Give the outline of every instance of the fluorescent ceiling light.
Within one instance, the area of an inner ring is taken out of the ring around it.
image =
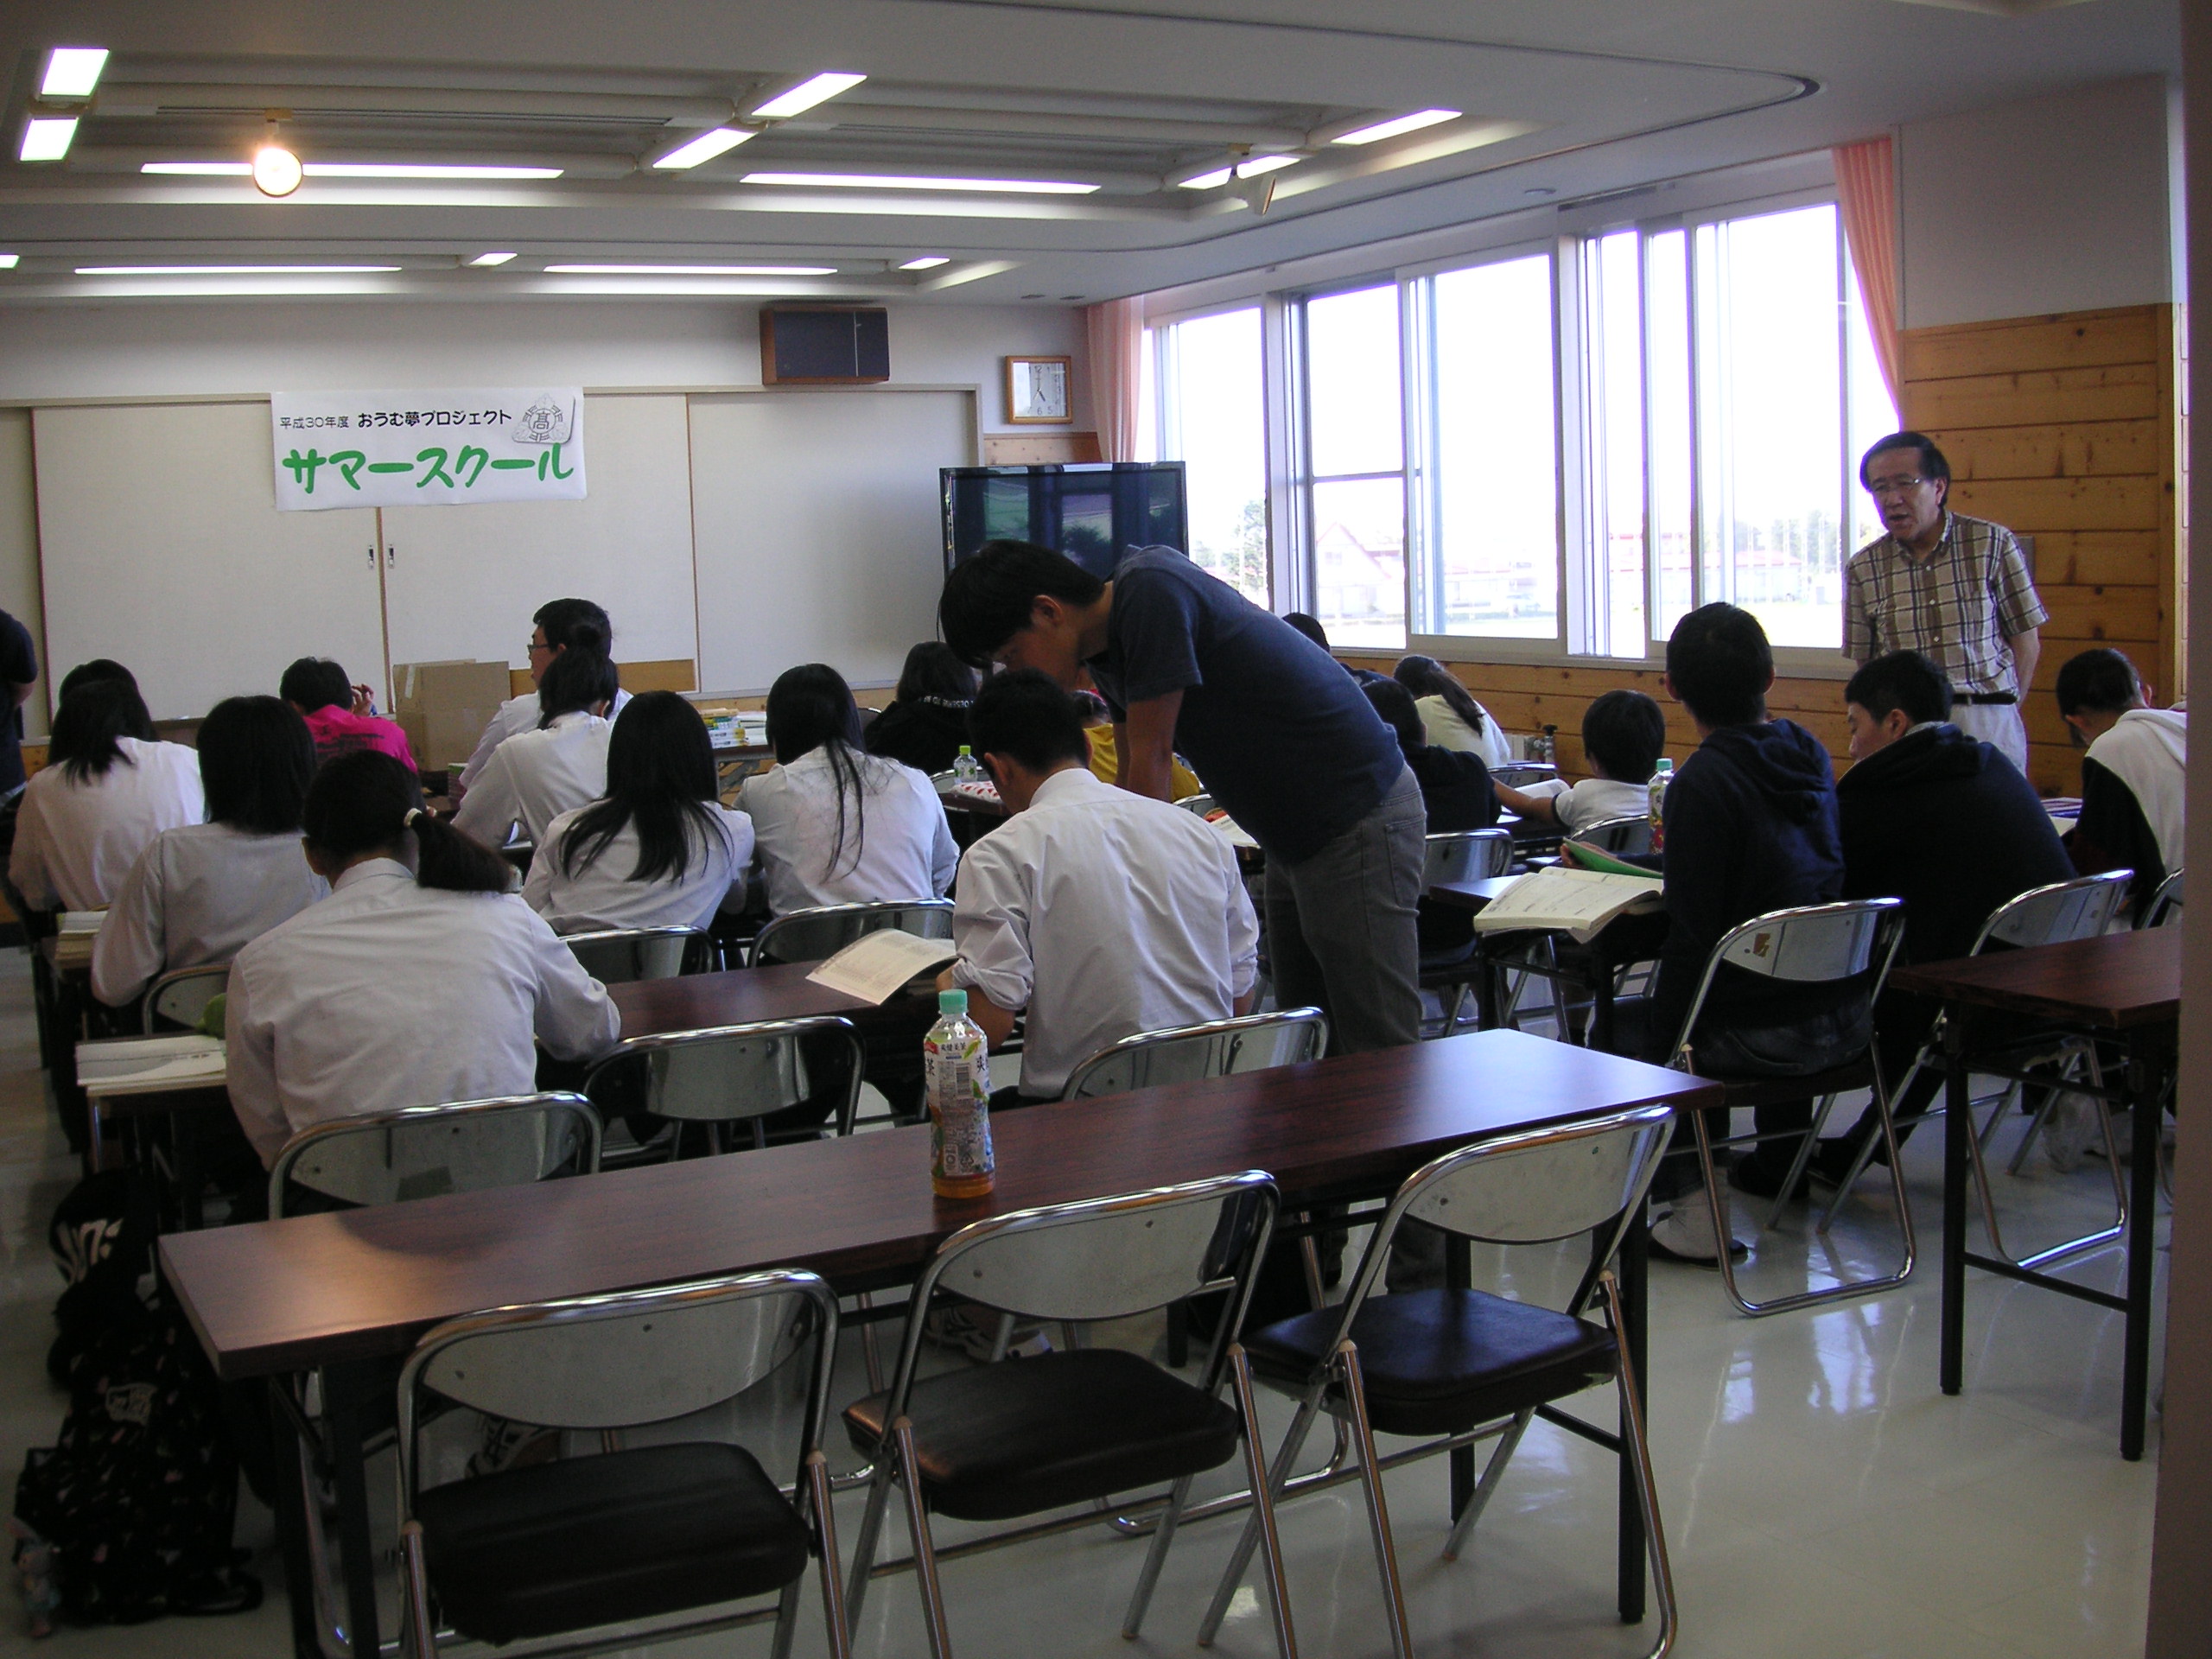
[[[211,161],[184,161],[181,162],[156,162],[143,163],[140,171],[144,175],[209,176],[251,176],[251,163],[245,162]]]
[[[444,180],[550,179],[563,177],[563,168],[554,168],[464,164],[336,162],[312,162],[302,164],[304,176],[344,178],[394,178]],[[140,171],[145,175],[207,176],[251,176],[253,168],[251,162],[220,161],[186,161],[143,162]]]
[[[89,48],[56,48],[50,53],[40,93],[45,98],[68,99],[89,98],[92,93],[109,55],[107,49]]]
[[[1234,167],[1225,166],[1179,181],[1179,188],[1202,190],[1217,188],[1227,183],[1233,175]]]
[[[388,294],[397,291],[385,283],[364,277],[231,277],[187,282],[168,281],[111,283],[89,283],[72,292],[74,298],[187,298],[309,296]]]
[[[203,264],[200,265],[130,265],[76,268],[77,276],[164,276],[214,275],[316,275],[387,273],[400,271],[401,267],[387,264],[259,264],[230,265]]]
[[[12,252],[0,253],[0,270],[13,270],[20,264],[20,255]]]
[[[655,169],[684,169],[698,166],[749,140],[755,134],[753,130],[723,125],[703,133],[651,162]]]
[[[948,256],[924,256],[905,262],[899,266],[899,270],[910,271],[921,271],[938,268],[950,263]]]
[[[74,116],[63,118],[32,118],[26,124],[19,151],[19,160],[27,162],[51,162],[63,159],[71,147],[79,121]]]
[[[778,119],[796,116],[863,82],[868,77],[859,73],[828,72],[812,77],[788,91],[758,106],[751,112],[755,118]]]
[[[1235,170],[1238,178],[1251,178],[1296,164],[1302,158],[1294,155],[1272,155],[1255,157],[1237,164]]]
[[[1459,118],[1461,111],[1444,109],[1427,109],[1361,127],[1337,137],[1332,141],[1338,144],[1361,145],[1395,137]]]
[[[487,268],[503,265],[518,257],[512,251],[496,251],[483,253],[466,262],[470,266],[475,268]]]
[[[743,175],[742,183],[809,187],[996,192],[1056,194],[1089,194],[1101,188],[1096,184],[1060,181],[776,171],[750,173]]]
[[[836,267],[785,265],[698,265],[646,264],[556,264],[545,266],[546,273],[561,275],[821,276],[837,275]]]

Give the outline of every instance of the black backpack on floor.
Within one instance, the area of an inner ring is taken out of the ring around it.
[[[84,1180],[58,1208],[48,1236],[69,1286],[55,1311],[60,1329],[48,1358],[49,1370],[71,1392],[57,1445],[29,1452],[18,1483],[12,1531],[35,1625],[55,1608],[73,1622],[130,1624],[170,1613],[212,1614],[248,1611],[261,1603],[260,1583],[239,1569],[246,1554],[232,1547],[239,1468],[226,1425],[221,1388],[188,1324],[164,1289],[143,1298],[138,1281],[151,1268],[155,1207],[143,1175],[111,1171]]]

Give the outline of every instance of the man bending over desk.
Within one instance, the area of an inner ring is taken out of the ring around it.
[[[1257,924],[1228,840],[1197,815],[1103,783],[1091,772],[1080,706],[1041,671],[1017,670],[988,680],[969,712],[971,746],[995,782],[1010,817],[966,851],[959,868],[953,934],[960,955],[938,985],[971,990],[971,1014],[997,1049],[1009,1037],[1017,1013],[1027,1014],[1020,1100],[1057,1099],[1072,1070],[1097,1050],[1138,1033],[1218,1020],[1250,1009],[1256,976]]]

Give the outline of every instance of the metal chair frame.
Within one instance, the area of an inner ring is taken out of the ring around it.
[[[1095,1052],[1072,1069],[1059,1096],[1064,1101],[1099,1097],[1160,1083],[1190,1081],[1319,1059],[1327,1044],[1328,1025],[1319,1009],[1310,1007],[1248,1015],[1130,1035]],[[1243,1064],[1249,1046],[1264,1034],[1275,1045],[1258,1064]],[[1154,1060],[1166,1060],[1173,1069],[1166,1077],[1150,1075]],[[1197,1069],[1185,1070],[1182,1062],[1195,1052],[1198,1058]],[[1286,1038],[1295,1046],[1294,1052],[1284,1052],[1281,1046]]]
[[[1232,1336],[1243,1324],[1280,1200],[1271,1176],[1250,1170],[1204,1181],[1018,1211],[969,1224],[941,1244],[913,1290],[885,1417],[888,1442],[878,1454],[849,1581],[847,1624],[855,1624],[872,1577],[914,1567],[933,1659],[950,1659],[938,1568],[940,1563],[982,1550],[1120,1518],[1114,1505],[1099,1504],[1069,1516],[1015,1528],[940,1550],[933,1544],[921,1484],[905,1473],[915,1465],[915,1437],[908,1410],[930,1305],[940,1289],[957,1283],[959,1295],[1006,1313],[1070,1323],[1129,1317],[1213,1289],[1230,1292],[1198,1387],[1215,1398],[1225,1377],[1234,1387],[1278,1648],[1283,1659],[1296,1656],[1288,1597],[1266,1482],[1249,1363]],[[1185,1476],[1170,1487],[1126,1615],[1122,1634],[1135,1640],[1182,1514],[1192,1478]],[[911,1560],[875,1563],[877,1545],[893,1484],[902,1487],[914,1554]]]
[[[493,1414],[564,1429],[598,1429],[605,1451],[619,1450],[620,1430],[672,1420],[739,1395],[790,1361],[810,1341],[815,1349],[796,1476],[784,1494],[813,1536],[830,1655],[842,1659],[849,1654],[829,1471],[820,1441],[828,1414],[838,1323],[836,1297],[813,1273],[784,1269],[499,1309],[446,1322],[423,1337],[398,1381],[403,1623],[415,1659],[436,1659],[440,1635],[433,1621],[423,1530],[413,1513],[419,1475],[419,1396],[425,1391]],[[573,1635],[515,1643],[499,1650],[512,1655],[598,1651],[776,1619],[772,1659],[788,1659],[795,1632],[804,1573],[782,1589],[773,1607],[650,1625],[601,1627],[599,1639],[577,1642]],[[769,1309],[781,1303],[781,1323],[771,1326]],[[583,1350],[563,1364],[562,1348]]]
[[[1978,957],[1993,942],[2021,949],[2094,937],[2108,930],[2126,899],[2133,872],[2120,869],[2030,889],[1996,908],[1980,930],[1967,956]],[[2004,1243],[1987,1171],[1986,1153],[2022,1086],[2014,1079],[1997,1096],[1970,1103],[1969,1107],[1995,1102],[1987,1122],[1977,1131],[1970,1122],[1967,1138],[1973,1181],[1991,1244],[1998,1255],[2024,1268],[2034,1268],[2124,1236],[2129,1200],[2106,1113],[2098,1111],[2114,1195],[2115,1219],[2110,1226],[2017,1258]],[[2101,1070],[2093,1043],[2063,1043],[2051,1057],[2063,1065],[2054,1086],[2073,1077],[2075,1066],[2087,1060],[2094,1086],[2102,1087]],[[1946,1025],[1940,1014],[1892,1095],[1901,1096],[1924,1067],[1937,1063]],[[1818,1228],[1827,1231],[1844,1196],[1855,1184],[1873,1154],[1872,1141],[1860,1148]],[[2056,1096],[2055,1091],[2044,1103],[2026,1131],[2010,1172],[2017,1175],[2031,1145],[2044,1128]],[[1934,1117],[1946,1109],[1936,1103],[1923,1116]],[[1888,1147],[1896,1181],[1897,1148]]]
[[[935,898],[822,906],[793,911],[773,918],[761,929],[753,943],[751,965],[824,959],[865,934],[886,927],[896,927],[925,938],[950,938],[953,906],[950,899]],[[785,937],[805,942],[780,951],[776,948]]]
[[[284,1218],[287,1182],[301,1179],[294,1173],[301,1161],[360,1142],[366,1157],[380,1157],[387,1172],[392,1168],[399,1144],[417,1132],[467,1138],[471,1130],[533,1116],[544,1120],[548,1128],[559,1120],[572,1120],[581,1138],[577,1174],[597,1173],[604,1132],[598,1114],[585,1096],[569,1092],[548,1092],[412,1107],[395,1111],[332,1121],[310,1127],[289,1139],[271,1162],[267,1203],[270,1219]],[[328,1195],[370,1206],[440,1194],[534,1184],[569,1161],[570,1153],[549,1167],[543,1154],[550,1141],[542,1139],[531,1171],[500,1172],[493,1179],[456,1187],[448,1182],[434,1192],[405,1192],[407,1176],[398,1177],[397,1190],[385,1195],[359,1198],[339,1192]],[[365,1147],[371,1141],[381,1141],[381,1153]],[[301,1185],[327,1191],[302,1179]]]
[[[1612,1264],[1664,1153],[1675,1112],[1671,1107],[1648,1104],[1563,1128],[1499,1136],[1446,1153],[1408,1177],[1382,1211],[1346,1294],[1324,1358],[1296,1395],[1298,1408],[1270,1470],[1266,1493],[1236,1548],[1198,1633],[1201,1645],[1211,1644],[1250,1558],[1260,1522],[1293,1484],[1303,1491],[1357,1479],[1362,1486],[1395,1654],[1409,1659],[1411,1646],[1382,1475],[1389,1469],[1493,1438],[1499,1442],[1448,1536],[1443,1559],[1456,1561],[1532,1419],[1537,1415],[1628,1459],[1645,1529],[1661,1626],[1648,1659],[1662,1659],[1674,1644],[1676,1621],[1675,1592],[1634,1364],[1624,1339],[1618,1345],[1621,1432],[1611,1434],[1548,1405],[1381,1457],[1375,1445],[1353,1327],[1382,1280],[1394,1234],[1409,1217],[1475,1241],[1504,1244],[1541,1244],[1610,1229],[1564,1312],[1580,1319],[1602,1298],[1609,1329],[1620,1338],[1624,1314]],[[1318,1414],[1349,1421],[1360,1459],[1356,1466],[1290,1483],[1289,1474]]]
[[[1173,805],[1203,818],[1208,817],[1211,813],[1219,809],[1213,795],[1209,792],[1200,792],[1180,798],[1173,802]]]
[[[848,1079],[842,1098],[835,1103],[829,1119],[839,1136],[851,1134],[862,1085],[866,1055],[852,1021],[842,1016],[826,1015],[678,1031],[626,1039],[591,1068],[583,1085],[588,1096],[613,1072],[644,1057],[648,1075],[645,1109],[667,1119],[706,1123],[716,1151],[723,1152],[721,1126],[749,1122],[755,1148],[767,1144],[761,1120],[810,1098],[800,1041],[807,1037],[842,1035],[848,1058]],[[715,1049],[760,1044],[768,1045],[759,1066],[782,1068],[787,1080],[776,1098],[734,1103],[728,1109],[705,1110],[689,1100],[670,1096],[671,1075],[696,1063],[691,1057]],[[678,1137],[671,1137],[667,1160],[676,1160]]]
[[[142,1004],[143,1029],[148,1036],[156,1033],[156,1019],[166,1018],[188,1029],[195,1027],[207,1004],[226,989],[231,964],[227,963],[205,963],[165,972],[156,978],[144,993]],[[213,982],[194,1003],[191,1001],[198,987],[208,980]],[[189,1009],[190,1018],[171,1009],[180,1000]]]
[[[1510,1028],[1519,1029],[1518,1005],[1528,979],[1543,979],[1550,987],[1552,1015],[1557,1040],[1574,1041],[1571,1014],[1590,1006],[1589,997],[1569,998],[1565,988],[1569,983],[1582,983],[1580,976],[1559,964],[1556,936],[1548,932],[1530,942],[1516,955],[1492,958],[1492,970],[1510,974],[1502,1004],[1502,1021]],[[1562,830],[1561,839],[1572,838],[1617,855],[1633,856],[1649,853],[1650,824],[1648,817],[1628,816],[1599,822],[1570,836]],[[1618,972],[1616,979],[1624,979],[1630,969]]]
[[[1510,830],[1492,825],[1474,830],[1431,833],[1426,836],[1422,889],[1440,880],[1473,880],[1503,875],[1510,868],[1516,850]],[[1443,1015],[1440,1035],[1450,1035],[1456,1027],[1465,998],[1485,966],[1479,938],[1475,938],[1464,959],[1421,969],[1421,988],[1439,990]]]
[[[2152,928],[2171,925],[2180,920],[2183,906],[2184,871],[2177,869],[2167,875],[2145,905],[2139,927]]]
[[[587,971],[603,983],[630,982],[679,976],[704,970],[710,938],[706,929],[684,925],[637,928],[591,930],[561,936]],[[619,954],[627,945],[630,962],[614,964],[614,973],[604,971],[607,957]]]
[[[1693,1071],[1693,1035],[1720,968],[1728,965],[1800,984],[1831,983],[1870,975],[1866,995],[1871,1014],[1904,939],[1904,906],[1900,899],[1875,898],[1775,911],[1746,921],[1723,936],[1711,952],[1667,1063],[1675,1069]],[[1771,1230],[1802,1179],[1836,1097],[1853,1083],[1838,1083],[1840,1073],[1856,1074],[1856,1066],[1840,1066],[1808,1077],[1802,1092],[1818,1098],[1812,1121],[1805,1129],[1713,1138],[1702,1110],[1691,1114],[1691,1123],[1716,1239],[1724,1241],[1717,1259],[1726,1294],[1743,1313],[1758,1317],[1891,1288],[1905,1281],[1916,1263],[1916,1243],[1886,1088],[1871,1029],[1864,1062],[1889,1166],[1904,1246],[1903,1262],[1896,1271],[1755,1302],[1742,1295],[1726,1242],[1730,1236],[1727,1193],[1713,1159],[1715,1146],[1739,1147],[1802,1134],[1790,1169],[1761,1227]],[[1797,1078],[1751,1078],[1764,1088],[1788,1089]]]

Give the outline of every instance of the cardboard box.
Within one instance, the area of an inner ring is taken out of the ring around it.
[[[448,768],[456,771],[465,763],[497,709],[510,696],[508,665],[502,662],[477,662],[472,660],[395,664],[396,703],[391,715],[404,729],[419,766],[429,770]]]

